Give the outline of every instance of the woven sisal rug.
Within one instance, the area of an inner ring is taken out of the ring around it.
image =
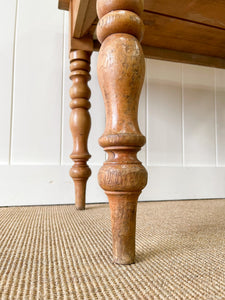
[[[185,201],[138,203],[136,250],[136,264],[129,266],[120,266],[111,263],[111,248],[110,215],[108,205],[88,205],[86,211],[78,211],[72,206],[15,207],[9,208],[0,208],[0,300],[17,299],[124,299],[128,300],[139,299],[194,299],[198,300],[205,299],[210,300],[225,299],[225,200],[202,200],[200,201]]]

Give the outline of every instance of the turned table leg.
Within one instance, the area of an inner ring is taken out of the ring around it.
[[[91,93],[87,83],[90,78],[90,52],[82,50],[72,50],[70,53],[70,78],[72,81],[72,86],[70,90],[71,101],[70,106],[72,110],[70,118],[70,126],[73,138],[73,151],[70,157],[75,162],[71,169],[70,173],[75,185],[75,201],[77,209],[85,209],[85,200],[86,184],[87,180],[91,174],[91,171],[87,164],[87,160],[91,157],[87,148],[87,144],[91,123],[90,115],[88,110],[90,106],[89,98]]]
[[[145,169],[137,158],[137,153],[145,143],[145,138],[140,132],[137,119],[139,97],[144,80],[145,64],[143,53],[139,42],[142,38],[144,25],[140,17],[143,9],[143,2],[140,0],[113,0],[109,1],[97,0],[97,10],[99,21],[97,28],[97,35],[99,40],[102,44],[99,55],[98,64],[98,77],[104,100],[106,111],[106,128],[99,140],[100,144],[108,154],[108,158],[99,172],[99,184],[104,189],[109,201],[111,213],[113,248],[113,258],[115,263],[122,264],[130,264],[135,262],[135,244],[136,210],[138,197],[147,182],[147,173]]]

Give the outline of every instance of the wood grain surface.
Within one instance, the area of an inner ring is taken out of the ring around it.
[[[90,52],[81,50],[70,51],[70,78],[72,81],[72,86],[70,90],[70,95],[71,99],[70,106],[72,110],[70,118],[70,126],[73,138],[73,151],[70,157],[74,162],[74,164],[70,171],[70,173],[75,185],[75,201],[77,209],[85,209],[85,202],[86,184],[87,180],[91,174],[91,171],[86,162],[90,157],[87,147],[87,142],[91,124],[90,115],[88,111],[90,104],[89,100],[91,93],[87,83],[90,79]]]
[[[176,0],[164,0],[154,1],[144,0],[144,13],[142,17],[145,25],[145,32],[143,42],[145,56],[160,59],[190,63],[224,68],[225,62],[225,52],[224,48],[225,42],[225,2],[221,0],[212,1],[208,0],[195,0],[191,1],[185,0],[177,2]],[[75,7],[73,27],[73,37],[79,37],[88,33],[96,39],[95,31],[96,23],[95,4],[96,0],[86,0],[82,2],[78,1],[72,1],[71,4]],[[115,2],[111,1],[107,4],[107,9],[99,11],[100,18],[114,9]],[[134,13],[140,13],[135,5],[135,1],[130,1],[127,9]],[[116,6],[120,9],[123,7],[124,1],[117,1]],[[59,0],[60,7],[68,8],[65,4],[65,0]],[[95,50],[100,49],[96,45]],[[195,57],[190,56],[194,53]]]
[[[145,138],[140,131],[137,118],[139,98],[144,79],[145,69],[145,65],[144,56],[139,41],[143,34],[144,26],[140,17],[136,12],[140,13],[143,8],[143,1],[135,0],[131,1],[123,0],[122,3],[117,0],[109,2],[97,0],[97,10],[100,18],[97,29],[97,34],[99,39],[102,44],[99,55],[98,64],[98,77],[104,100],[106,111],[106,128],[99,140],[100,144],[108,154],[108,158],[99,172],[98,178],[100,186],[104,189],[109,201],[111,213],[113,248],[113,259],[115,263],[122,264],[131,264],[135,262],[135,240],[136,208],[139,195],[147,183],[147,173],[145,169],[137,158],[137,153],[145,143]]]

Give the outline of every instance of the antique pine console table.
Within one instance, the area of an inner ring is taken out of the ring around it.
[[[158,59],[197,64],[221,68],[225,68],[225,0],[114,0],[59,0],[59,9],[69,10],[70,20],[69,51],[72,86],[70,90],[71,101],[70,106],[72,110],[71,114],[70,123],[73,139],[73,151],[70,158],[74,161],[70,174],[75,184],[75,202],[78,209],[85,209],[85,196],[86,182],[91,173],[87,163],[90,156],[87,147],[87,141],[91,122],[88,110],[90,106],[90,90],[87,83],[90,79],[90,58],[92,51],[100,51],[98,61],[98,77],[106,108],[106,128],[99,140],[100,144],[108,154],[108,158],[99,172],[98,178],[100,186],[104,189],[109,201],[111,213],[113,249],[113,261],[120,264],[130,264],[135,262],[135,243],[136,209],[138,197],[147,182],[147,172],[135,155],[145,143],[145,138],[140,132],[137,120],[138,102],[144,78],[145,68],[144,56]]]

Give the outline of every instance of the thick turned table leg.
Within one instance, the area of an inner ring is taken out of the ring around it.
[[[106,111],[106,127],[104,132],[99,141],[100,144],[108,154],[108,159],[99,172],[99,184],[104,189],[109,200],[111,215],[113,247],[113,258],[115,263],[122,264],[132,264],[135,260],[135,242],[136,210],[138,197],[147,182],[147,173],[145,169],[137,158],[137,153],[145,143],[145,138],[140,132],[137,120],[138,105],[141,89],[143,84],[145,69],[145,64],[142,49],[139,42],[142,38],[144,25],[140,17],[143,9],[143,2],[140,0],[113,0],[109,1],[97,0],[97,9],[99,20],[97,28],[97,35],[99,40],[102,44],[99,55],[98,64],[98,76],[100,85],[104,99]]]
[[[75,162],[71,169],[70,173],[75,185],[75,201],[77,209],[85,209],[85,200],[86,184],[87,180],[91,174],[91,171],[86,162],[90,157],[87,147],[87,142],[91,124],[90,115],[88,111],[90,107],[90,102],[88,101],[91,93],[87,83],[90,78],[90,52],[80,50],[70,51],[70,68],[71,72],[70,77],[73,83],[70,92],[71,99],[70,106],[72,110],[70,118],[70,126],[73,138],[73,151],[70,157]]]

